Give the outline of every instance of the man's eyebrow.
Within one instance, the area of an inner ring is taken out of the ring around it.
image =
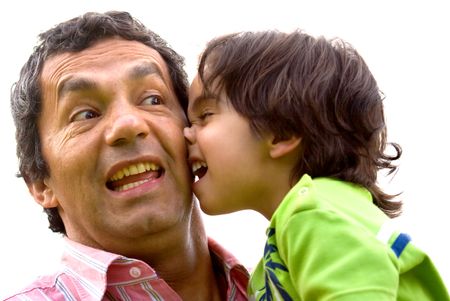
[[[62,98],[66,93],[88,90],[93,90],[97,88],[97,85],[95,81],[87,78],[80,77],[71,77],[64,81],[59,85],[58,92],[59,98]],[[149,75],[155,74],[163,79],[163,74],[159,67],[155,64],[151,62],[145,62],[132,67],[128,74],[129,78],[133,80],[137,80]]]
[[[164,78],[162,72],[158,66],[154,63],[150,62],[146,62],[135,66],[129,71],[129,77],[134,80],[140,79],[149,75],[155,74],[159,76],[159,77],[163,79]]]
[[[92,90],[96,88],[97,84],[93,81],[89,79],[80,77],[72,77],[64,81],[59,85],[58,92],[59,98],[61,98],[66,94],[73,92],[87,90]]]

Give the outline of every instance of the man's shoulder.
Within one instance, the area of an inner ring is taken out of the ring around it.
[[[22,289],[6,298],[4,301],[23,300],[48,300],[53,298],[56,287],[57,280],[61,273],[55,273],[55,274],[40,276],[28,285]]]

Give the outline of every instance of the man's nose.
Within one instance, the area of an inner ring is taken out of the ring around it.
[[[194,144],[195,142],[195,135],[193,127],[185,127],[183,131],[184,136],[188,143],[189,144]]]
[[[105,139],[107,144],[113,146],[122,144],[126,144],[134,142],[138,137],[144,138],[148,135],[150,130],[149,125],[145,119],[143,115],[142,117],[143,112],[139,112],[138,109],[128,109],[119,112],[112,117],[111,115],[110,126],[107,130],[105,135]]]

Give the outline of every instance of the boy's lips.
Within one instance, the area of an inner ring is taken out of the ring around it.
[[[194,181],[196,181],[204,176],[208,170],[208,167],[205,161],[196,160],[192,162],[191,165],[192,172],[196,180]]]
[[[156,164],[151,162],[145,161],[146,162],[141,162],[130,164],[120,169],[113,174],[108,180],[106,184],[107,188],[111,190],[119,192],[131,189],[139,186],[145,183],[158,178],[162,176],[163,170],[160,166]]]

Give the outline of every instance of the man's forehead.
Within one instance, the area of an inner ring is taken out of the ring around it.
[[[158,52],[154,49],[138,41],[132,41],[116,38],[109,38],[100,41],[81,51],[77,52],[65,52],[51,57],[45,62],[40,79],[43,89],[49,91],[56,90],[63,93],[66,88],[74,85],[64,85],[66,83],[79,85],[77,81],[71,82],[67,79],[88,77],[92,79],[101,74],[97,71],[102,71],[103,75],[107,73],[113,76],[124,77],[143,76],[143,74],[154,74],[161,78],[168,86],[172,86],[172,81],[170,77],[166,63]]]
[[[107,38],[99,41],[84,50],[77,52],[65,52],[54,55],[48,58],[44,65],[41,77],[50,79],[52,77],[87,69],[100,68],[105,69],[120,64],[120,62],[127,62],[140,60],[143,61],[151,61],[155,68],[160,70],[162,77],[168,80],[168,76],[167,64],[158,52],[154,49],[138,41],[130,41],[119,38]]]

